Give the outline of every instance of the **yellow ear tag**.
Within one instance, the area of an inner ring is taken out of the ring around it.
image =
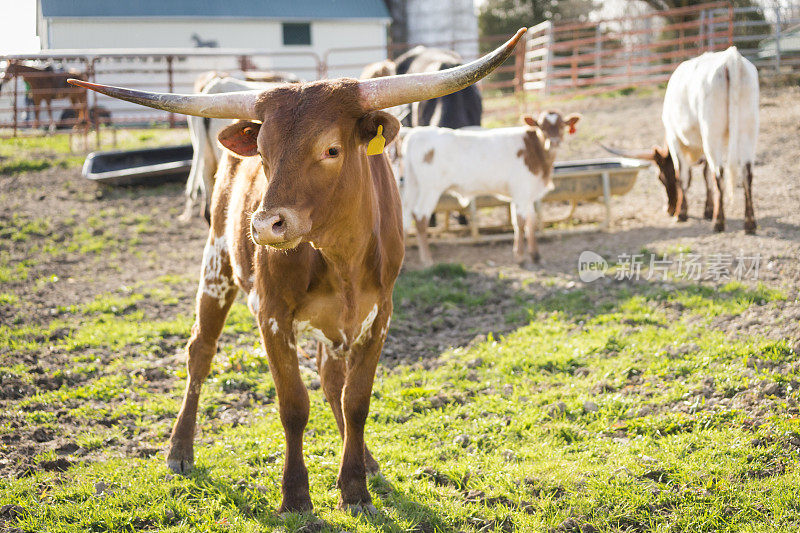
[[[384,149],[385,145],[385,139],[382,135],[383,127],[382,125],[378,125],[377,132],[376,136],[369,141],[367,148],[367,155],[378,155],[382,153]]]

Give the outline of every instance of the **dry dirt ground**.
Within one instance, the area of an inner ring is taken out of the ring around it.
[[[471,246],[435,245],[432,252],[438,261],[464,264],[469,273],[464,291],[494,294],[480,309],[465,313],[454,307],[431,305],[424,308],[405,297],[395,303],[407,317],[427,317],[424,321],[408,319],[394,323],[384,353],[384,365],[389,368],[400,362],[415,362],[420,355],[434,356],[447,347],[471,343],[477,331],[504,332],[519,325],[504,320],[522,298],[534,299],[583,285],[576,272],[579,252],[592,249],[614,263],[620,254],[696,254],[704,258],[717,254],[759,256],[758,281],[787,291],[789,297],[768,314],[732,317],[717,325],[734,334],[758,333],[769,337],[799,339],[800,312],[797,291],[800,281],[800,180],[796,166],[800,156],[800,88],[767,89],[761,97],[761,127],[754,178],[755,211],[758,223],[757,236],[746,236],[743,231],[743,192],[736,188],[734,203],[727,203],[728,231],[716,235],[702,217],[705,188],[696,181],[690,192],[690,221],[680,224],[665,214],[665,195],[652,169],[641,172],[633,191],[613,202],[614,225],[611,231],[568,234],[541,240],[542,263],[530,272],[514,266],[509,242]],[[43,171],[0,178],[0,223],[8,229],[33,222],[35,227],[16,241],[0,235],[0,251],[10,271],[24,263],[25,279],[12,276],[2,283],[1,293],[14,295],[18,304],[0,301],[0,322],[44,326],[63,315],[65,306],[88,304],[104,294],[122,292],[168,278],[172,298],[144,299],[135,304],[150,321],[169,320],[180,314],[191,315],[207,225],[200,217],[186,227],[175,222],[183,204],[181,184],[116,189],[102,187],[81,178],[79,169]],[[660,123],[661,95],[640,97],[596,98],[560,104],[559,111],[583,113],[577,135],[562,149],[559,160],[607,156],[596,142],[629,147],[649,147],[663,136]],[[39,370],[41,376],[32,384],[0,383],[0,424],[16,424],[9,402],[42,390],[58,389],[70,377],[61,352],[47,348],[49,339],[41,339],[41,350],[18,355],[7,346],[0,346],[3,365],[22,364]],[[38,454],[41,439],[20,427],[16,438],[5,443],[16,450],[0,464],[0,475],[18,475],[25,470],[23,456]],[[164,334],[159,346],[150,347],[162,364],[180,365],[185,334]],[[579,206],[575,227],[586,227],[603,218],[600,205]],[[97,352],[98,362],[140,356],[141,347],[122,347],[117,352]],[[416,249],[409,248],[404,269],[411,272],[419,268]],[[227,334],[222,342],[241,342],[235,335]],[[244,343],[253,346],[256,328]],[[175,381],[171,378],[162,385],[170,389]],[[65,334],[55,330],[51,342]],[[614,283],[610,278],[594,283]],[[429,359],[414,364],[428,365]]]

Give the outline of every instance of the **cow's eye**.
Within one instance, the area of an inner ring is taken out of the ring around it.
[[[330,147],[327,151],[327,156],[333,158],[338,157],[340,151],[339,148],[335,147]]]

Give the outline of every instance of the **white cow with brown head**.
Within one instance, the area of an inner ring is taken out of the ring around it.
[[[522,115],[523,127],[487,129],[453,129],[433,127],[413,128],[406,130],[401,150],[402,158],[403,184],[401,192],[404,208],[404,225],[408,229],[415,224],[422,263],[430,266],[433,262],[426,236],[428,221],[442,194],[449,193],[458,198],[464,208],[470,200],[481,195],[495,195],[511,201],[514,230],[514,255],[517,262],[528,268],[540,259],[534,232],[535,211],[534,203],[542,198],[553,187],[551,176],[557,149],[566,135],[574,132],[581,115],[571,114],[565,117],[555,111],[544,111],[535,118],[530,115]]]

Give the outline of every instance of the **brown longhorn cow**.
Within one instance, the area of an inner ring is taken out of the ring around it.
[[[69,99],[72,105],[71,109],[75,110],[78,116],[75,126],[80,125],[86,127],[86,105],[87,101],[86,92],[69,86],[67,79],[75,78],[86,79],[86,75],[73,69],[66,72],[59,72],[44,68],[39,68],[25,65],[15,60],[9,60],[5,71],[0,81],[0,88],[7,81],[17,76],[21,76],[30,87],[30,93],[33,106],[35,120],[34,124],[37,129],[40,125],[39,112],[42,101],[46,104],[50,119],[50,127],[55,129],[55,122],[52,109],[52,100]]]
[[[197,315],[188,346],[188,381],[181,410],[171,436],[168,465],[180,474],[192,469],[196,415],[202,383],[208,374],[225,318],[239,288],[249,293],[248,303],[257,320],[277,390],[286,445],[280,511],[304,511],[312,508],[301,443],[309,414],[309,399],[299,371],[297,343],[305,333],[319,340],[317,362],[322,385],[345,443],[337,481],[340,492],[339,508],[373,511],[365,475],[379,469],[364,443],[364,431],[376,367],[392,314],[392,289],[402,263],[404,251],[400,199],[386,156],[367,156],[367,143],[381,131],[388,142],[399,130],[399,121],[381,109],[451,93],[478,81],[508,58],[525,29],[521,29],[508,43],[475,62],[447,71],[366,80],[342,79],[279,86],[268,90],[209,95],[174,95],[147,93],[81,82],[73,83],[119,98],[168,111],[217,118],[241,118],[220,133],[219,140],[228,152],[218,171],[213,196],[210,228],[197,297]]]

